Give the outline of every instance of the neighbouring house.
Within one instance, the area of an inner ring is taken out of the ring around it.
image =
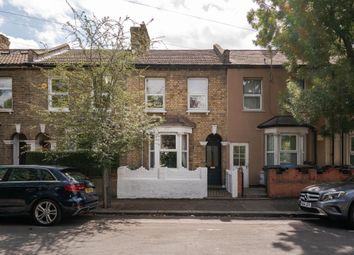
[[[207,187],[229,187],[234,175],[230,174],[230,170],[243,168],[243,183],[246,187],[259,184],[260,174],[263,167],[269,165],[293,166],[311,162],[321,165],[330,164],[332,155],[336,163],[340,163],[342,153],[346,164],[354,166],[354,134],[345,134],[343,152],[338,136],[332,146],[330,139],[319,136],[316,127],[298,124],[291,116],[281,116],[278,101],[279,94],[285,90],[288,76],[284,66],[286,59],[280,52],[272,55],[266,50],[225,50],[216,44],[212,49],[200,50],[148,50],[136,63],[137,68],[143,70],[142,74],[128,79],[128,88],[141,94],[140,103],[146,105],[145,111],[149,114],[161,117],[165,120],[160,126],[151,131],[151,139],[126,155],[121,159],[122,167],[118,172],[118,193],[123,197],[155,197],[178,198],[183,197],[202,198],[207,196]],[[80,50],[72,49],[66,44],[50,49],[23,50],[19,49],[9,49],[10,41],[1,34],[0,44],[0,164],[25,164],[25,150],[47,150],[55,148],[55,141],[50,140],[51,129],[34,115],[27,114],[29,104],[35,102],[51,111],[58,111],[54,98],[70,96],[69,92],[55,91],[55,85],[61,81],[55,78],[49,79],[42,74],[40,67],[50,68],[57,62],[75,62],[80,55]],[[33,83],[48,87],[48,94],[39,94],[32,87]],[[131,32],[144,32],[148,41],[147,27],[143,26]],[[304,90],[309,85],[299,80],[299,84]],[[133,42],[134,47],[139,45]]]

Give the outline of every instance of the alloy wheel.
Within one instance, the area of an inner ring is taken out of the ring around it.
[[[54,202],[46,200],[45,201],[39,202],[36,206],[34,211],[34,215],[37,222],[44,225],[48,225],[53,223],[56,219],[58,215],[58,209],[56,205]]]

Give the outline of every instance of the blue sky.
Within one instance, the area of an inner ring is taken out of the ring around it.
[[[256,48],[252,42],[256,34],[247,22],[247,11],[256,6],[251,0],[141,0],[68,0],[75,9],[84,11],[90,14],[94,14],[99,17],[108,16],[116,18],[129,16],[134,22],[127,24],[127,32],[130,25],[135,25],[144,21],[148,26],[150,37],[158,41],[153,47],[160,49],[196,49],[211,48],[215,42],[225,48],[234,49],[249,49]],[[10,38],[11,42],[10,48],[25,48],[52,47],[68,41],[62,24],[72,19],[72,13],[65,0],[0,0],[0,32]]]

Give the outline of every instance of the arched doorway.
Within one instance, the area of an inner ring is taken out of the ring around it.
[[[12,136],[13,146],[13,164],[17,165],[18,164],[26,164],[26,153],[28,149],[28,145],[26,141],[27,139],[27,137],[22,133],[17,133]]]
[[[221,186],[222,182],[221,181],[222,158],[221,151],[221,143],[222,139],[220,135],[216,134],[211,134],[206,138],[207,143],[206,148],[206,165],[208,169],[208,185],[215,186]]]

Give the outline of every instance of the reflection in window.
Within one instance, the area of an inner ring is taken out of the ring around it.
[[[246,164],[246,150],[244,145],[235,145],[233,151],[233,165],[236,166],[245,166]]]
[[[12,169],[12,170],[9,176],[8,181],[39,181],[40,179],[38,172],[36,169],[32,169],[20,168],[22,169],[15,168],[17,169]]]
[[[296,135],[281,135],[280,138],[280,163],[283,164],[290,164],[297,165],[297,142]]]
[[[164,103],[165,99],[165,80],[160,78],[150,78],[145,80],[145,102],[147,106],[148,109],[160,109],[160,110],[165,108]]]
[[[245,79],[243,82],[243,105],[245,110],[261,110],[262,106],[262,102],[261,98],[262,94],[262,87],[261,80],[255,79]]]
[[[61,79],[55,78],[51,78],[48,82],[48,87],[49,93],[48,97],[49,105],[49,110],[55,111],[58,110],[63,111],[67,111],[69,106],[68,95],[68,87],[66,83]]]
[[[188,100],[189,104],[187,109],[192,110],[206,111],[208,108],[208,79],[202,78],[190,78],[192,79],[188,79]]]
[[[0,77],[0,111],[3,110],[11,110],[13,106],[12,97],[12,78],[8,78]]]

